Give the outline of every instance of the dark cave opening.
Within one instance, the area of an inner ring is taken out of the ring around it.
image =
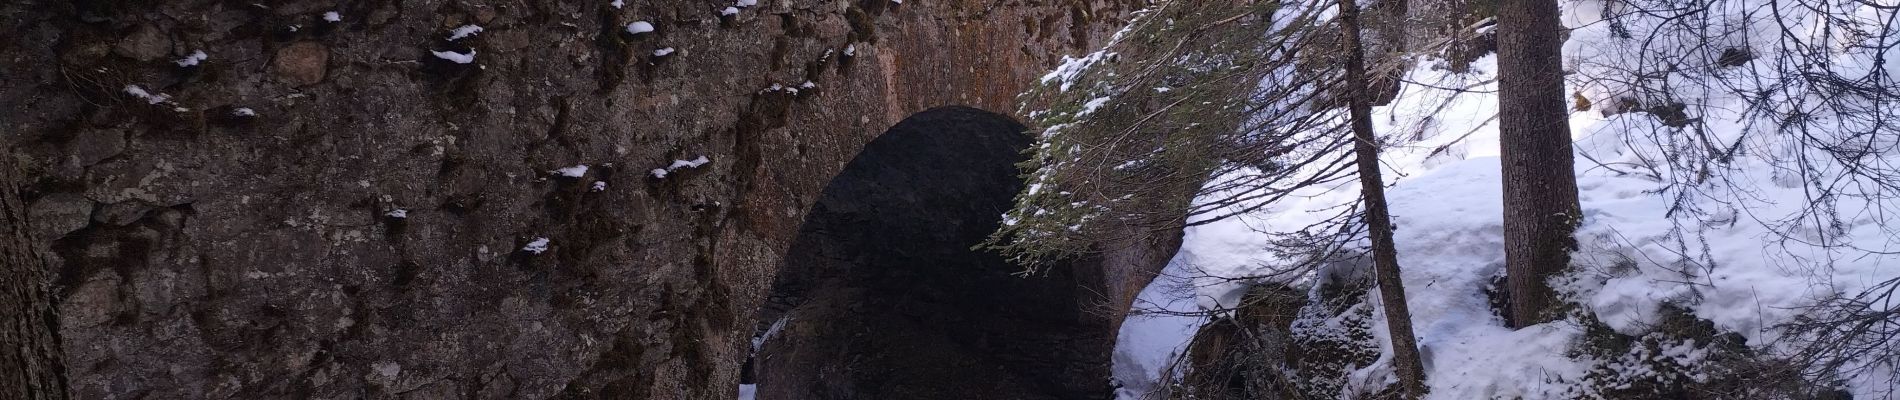
[[[1116,317],[1102,312],[1101,277],[1089,269],[1057,267],[1046,272],[1021,277],[1021,269],[993,252],[973,248],[993,231],[1023,185],[1017,166],[1031,142],[1022,125],[1003,115],[966,107],[942,107],[914,114],[871,142],[828,184],[806,218],[786,256],[770,298],[759,314],[759,332],[744,382],[757,384],[759,399],[1097,399],[1111,396],[1109,365]]]

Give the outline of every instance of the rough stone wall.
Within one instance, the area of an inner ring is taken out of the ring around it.
[[[1061,55],[1092,47],[1119,25],[1138,0],[765,1],[724,18],[725,0],[554,1],[193,1],[31,0],[0,4],[0,107],[7,130],[0,142],[29,157],[28,217],[56,259],[65,345],[74,393],[81,398],[726,398],[732,394],[753,311],[766,291],[781,254],[820,188],[865,142],[911,112],[958,103],[1005,113],[1017,109],[1014,96]],[[701,156],[712,162],[656,178],[648,171]],[[449,41],[450,30],[469,23],[484,28],[472,37]],[[459,64],[433,55],[434,50],[474,55],[473,63]],[[592,167],[576,178],[551,173],[580,163]],[[624,34],[632,21],[650,21],[655,32]],[[522,250],[542,237],[549,243],[539,254]],[[197,50],[207,56],[194,66],[179,64]]]

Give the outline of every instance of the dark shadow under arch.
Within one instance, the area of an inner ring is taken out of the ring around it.
[[[1118,313],[1101,313],[1101,277],[1084,269],[1058,266],[1046,274],[1024,277],[1014,275],[1021,270],[992,252],[971,249],[993,231],[1023,185],[1017,167],[1031,141],[1022,125],[1005,116],[967,107],[942,107],[914,114],[871,142],[829,183],[800,228],[761,316],[761,332],[770,331],[751,363],[749,381],[757,381],[759,399],[1097,399],[1110,397],[1109,364]]]

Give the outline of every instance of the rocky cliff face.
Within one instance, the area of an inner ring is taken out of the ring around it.
[[[1002,112],[1016,110],[1015,96],[1061,55],[1098,45],[1137,1],[765,1],[726,15],[724,1],[118,1],[17,1],[0,6],[0,108],[7,110],[5,143],[27,162],[29,221],[56,260],[64,342],[74,393],[81,398],[723,398],[731,395],[757,308],[797,227],[824,184],[868,140],[913,112],[953,103]]]

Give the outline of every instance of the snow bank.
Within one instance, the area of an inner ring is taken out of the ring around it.
[[[473,62],[478,52],[471,50],[465,54],[452,51],[432,51],[432,54],[437,58],[459,64],[468,64]]]
[[[160,93],[155,94],[148,91],[142,87],[137,85],[127,85],[122,89],[127,94],[145,101],[149,104],[159,104],[170,100],[170,96]]]
[[[552,171],[552,174],[572,178],[577,178],[585,175],[589,171],[590,167],[585,164],[580,164],[572,166],[560,168]]]
[[[469,24],[452,29],[447,39],[451,41],[454,41],[473,36],[484,31],[484,30],[481,26]]]
[[[701,155],[692,160],[675,160],[665,168],[657,168],[650,171],[651,175],[659,179],[665,179],[671,172],[683,169],[695,169],[711,162],[708,157]]]
[[[549,249],[550,239],[543,237],[537,237],[522,247],[521,250],[528,253],[537,255],[543,253]]]
[[[1606,117],[1596,110],[1574,113],[1568,121],[1576,138],[1577,172],[1585,223],[1578,232],[1580,273],[1556,283],[1563,294],[1621,333],[1639,335],[1656,323],[1661,305],[1674,304],[1748,339],[1749,345],[1773,350],[1781,334],[1773,327],[1789,321],[1819,297],[1857,291],[1900,274],[1893,261],[1894,236],[1874,210],[1892,206],[1848,198],[1832,199],[1838,223],[1818,224],[1796,218],[1814,202],[1804,181],[1839,178],[1841,167],[1795,175],[1768,158],[1779,154],[1740,154],[1719,178],[1689,190],[1665,190],[1675,172],[1648,138],[1675,134],[1648,113],[1625,113]],[[1581,328],[1562,321],[1515,330],[1506,329],[1490,309],[1482,290],[1503,266],[1500,182],[1497,154],[1495,58],[1484,57],[1465,76],[1432,69],[1429,61],[1409,73],[1408,82],[1392,105],[1375,109],[1378,131],[1390,144],[1383,157],[1403,277],[1419,343],[1426,348],[1431,399],[1552,398],[1582,377],[1589,372],[1590,362],[1566,357]],[[1189,283],[1160,279],[1141,294],[1138,306],[1172,309],[1191,298],[1200,309],[1232,305],[1246,287],[1222,278],[1269,275],[1284,256],[1268,251],[1267,232],[1291,232],[1332,215],[1325,211],[1358,197],[1356,181],[1313,189],[1257,212],[1188,229],[1184,246],[1164,274]],[[1154,385],[1168,359],[1184,346],[1201,319],[1132,315],[1122,327],[1115,361],[1125,400]],[[1698,111],[1716,138],[1739,138],[1746,129],[1763,129],[1729,110],[1746,109],[1742,100],[1713,93],[1694,93],[1710,106]],[[1607,23],[1577,28],[1566,49],[1572,63],[1606,60],[1621,44],[1607,39]],[[1858,398],[1882,398],[1893,371],[1879,369],[1847,382]],[[1622,89],[1573,83],[1572,87],[1590,97],[1608,98]],[[1073,66],[1089,60],[1072,60],[1043,80],[1065,80]],[[1270,278],[1297,284],[1313,282],[1311,274]],[[1572,10],[1569,21],[1588,20],[1587,10]],[[1844,244],[1866,250],[1817,247],[1812,243]],[[1383,343],[1385,327],[1381,316],[1373,329]],[[1386,358],[1363,371],[1388,368]],[[1778,140],[1771,134],[1759,134],[1753,140]],[[1707,212],[1669,212],[1684,207]]]
[[[630,34],[636,35],[655,31],[655,27],[650,22],[644,21],[635,21],[630,23],[626,27],[626,31]]]
[[[195,50],[186,56],[178,60],[173,61],[180,67],[186,67],[197,66],[204,60],[208,59],[208,55],[203,50]]]

